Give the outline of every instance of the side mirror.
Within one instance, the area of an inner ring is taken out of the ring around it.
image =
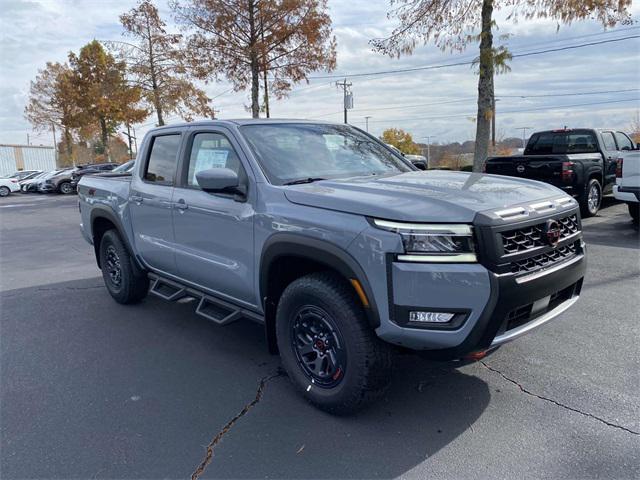
[[[225,168],[214,168],[205,170],[196,173],[196,180],[203,191],[210,193],[232,193],[239,194],[243,196],[246,194],[246,188],[242,185],[240,185],[240,180],[238,174],[232,170]]]
[[[427,168],[425,162],[421,160],[411,160],[411,162],[414,166],[420,170],[427,170]]]

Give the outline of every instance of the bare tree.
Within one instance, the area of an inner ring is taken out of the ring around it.
[[[71,71],[68,65],[48,62],[45,68],[40,70],[34,81],[30,82],[29,99],[25,109],[25,116],[36,130],[42,131],[51,128],[58,128],[62,130],[66,154],[70,159],[72,155],[72,127],[74,115],[79,114],[71,84]]]
[[[167,33],[166,24],[160,17],[156,6],[149,0],[141,0],[138,5],[119,17],[124,29],[123,35],[131,38],[133,42],[105,42],[122,59],[127,62],[127,72],[134,82],[141,90],[144,103],[156,113],[158,126],[165,125],[165,115],[176,114],[189,122],[194,116],[213,117],[214,112],[210,105],[210,101],[205,92],[194,84],[184,63],[184,45],[182,45],[182,35]]]

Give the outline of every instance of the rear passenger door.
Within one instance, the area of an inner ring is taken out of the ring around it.
[[[181,173],[174,195],[174,222],[176,249],[176,260],[180,278],[202,287],[223,298],[245,306],[256,307],[256,301],[253,287],[254,273],[253,229],[255,189],[249,185],[249,167],[244,161],[241,150],[230,131],[220,128],[193,129],[187,138],[181,169]],[[227,168],[236,172],[248,188],[247,199],[241,199],[232,194],[212,193],[203,192],[197,183],[196,174],[200,171],[212,168]]]
[[[158,271],[175,275],[176,271],[173,225],[172,220],[172,201],[182,136],[180,130],[168,131],[164,130],[146,140],[145,156],[139,167],[139,175],[134,175],[130,190],[129,205],[136,251],[147,265]]]

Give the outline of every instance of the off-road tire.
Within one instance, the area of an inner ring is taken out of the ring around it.
[[[105,285],[110,294],[116,302],[123,304],[132,304],[140,302],[148,294],[149,282],[147,275],[138,268],[122,241],[119,234],[114,228],[104,233],[101,240],[99,252],[100,256],[100,264]],[[119,274],[115,275],[110,269],[110,262],[112,263],[117,260],[117,268],[119,268]],[[115,281],[114,276],[120,280]]]
[[[9,196],[11,192],[9,188],[5,186],[1,186],[3,187],[0,187],[0,197],[5,197]]]
[[[597,179],[593,178],[588,181],[588,182],[580,199],[580,205],[582,217],[585,218],[595,216],[600,208],[602,203],[602,187]],[[597,191],[597,199],[594,203],[593,198],[590,201],[590,193],[592,194]]]
[[[287,286],[279,301],[276,316],[276,327],[277,341],[283,366],[294,385],[308,401],[320,409],[334,414],[345,415],[360,410],[383,395],[389,384],[392,360],[392,351],[390,346],[379,340],[368,323],[362,306],[352,287],[340,276],[331,272],[317,272],[297,279]],[[325,311],[342,340],[343,346],[341,352],[346,360],[343,374],[338,383],[332,386],[320,386],[312,381],[297,353],[293,342],[295,323],[299,313],[310,306]]]
[[[67,195],[74,193],[74,189],[70,182],[66,181],[65,182],[61,182],[58,187],[58,192],[62,194]]]

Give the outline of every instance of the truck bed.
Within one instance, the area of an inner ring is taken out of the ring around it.
[[[486,173],[518,177],[542,181],[553,185],[559,188],[571,187],[575,178],[563,174],[563,166],[568,162],[572,162],[574,171],[585,165],[603,162],[600,153],[587,153],[585,154],[564,154],[542,155],[525,155],[498,157],[491,157],[486,160]]]

